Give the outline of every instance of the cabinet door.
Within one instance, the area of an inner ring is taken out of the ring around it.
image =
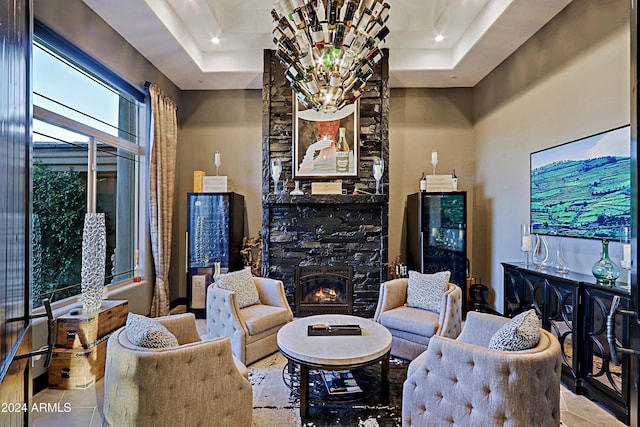
[[[534,309],[539,318],[544,320],[544,295],[546,284],[546,279],[540,276],[526,273],[522,273],[524,284],[523,289],[524,297],[523,302],[527,305],[523,305],[523,311],[530,309]],[[542,327],[545,327],[544,323]]]
[[[224,273],[230,269],[230,246],[231,242],[230,225],[231,220],[228,194],[198,193],[189,193],[188,198],[188,267],[191,269],[195,268],[210,267],[216,262],[220,262],[221,269]]]
[[[525,299],[524,284],[524,280],[520,272],[514,269],[505,266],[504,271],[504,315],[511,318],[523,311],[524,311],[528,304]]]
[[[583,344],[578,337],[579,332],[578,328],[581,323],[582,311],[579,303],[579,287],[572,284],[551,280],[547,280],[545,304],[545,318],[543,322],[543,327],[555,335],[559,342],[561,347],[563,365],[562,370],[563,382],[573,391],[579,393],[581,388],[581,374],[580,369]]]
[[[422,250],[424,262],[424,272],[432,273],[445,270],[451,271],[451,282],[460,286],[466,295],[466,278],[467,274],[466,255],[466,192],[458,193],[444,193],[440,194],[422,193]]]
[[[615,293],[611,291],[594,287],[587,287],[585,291],[585,308],[586,312],[584,361],[585,367],[584,394],[609,406],[618,418],[625,423],[629,423],[629,394],[630,376],[629,367],[630,361],[628,355],[621,355],[621,366],[612,365],[606,333],[606,323],[612,300]],[[616,316],[616,337],[622,340],[620,347],[629,347],[629,316]],[[621,294],[620,309],[628,309],[630,305],[630,297]]]

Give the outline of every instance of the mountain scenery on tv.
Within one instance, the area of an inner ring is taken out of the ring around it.
[[[630,135],[629,126],[616,129],[539,152],[531,154],[531,223],[535,233],[584,238],[591,238],[615,240],[620,238],[621,226],[630,226],[631,220],[630,187]]]

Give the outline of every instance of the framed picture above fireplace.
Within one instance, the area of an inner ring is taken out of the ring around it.
[[[358,177],[359,147],[359,102],[345,107],[335,112],[321,112],[306,108],[294,98],[294,131],[292,153],[293,174],[295,179],[326,179],[352,177]]]

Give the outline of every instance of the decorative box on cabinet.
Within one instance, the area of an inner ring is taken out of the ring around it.
[[[187,193],[187,200],[187,309],[201,319],[205,317],[205,302],[206,288],[213,280],[215,264],[219,262],[221,273],[242,269],[243,265],[241,252],[244,234],[244,196],[229,191],[228,193]]]
[[[467,260],[466,249],[467,245],[466,226],[466,192],[446,192],[442,193],[428,192],[421,192],[407,196],[407,264],[410,269],[424,273],[433,273],[447,270],[451,272],[451,281],[462,288],[463,300],[463,311],[467,306]]]
[[[563,359],[562,374],[562,382],[576,394],[582,394],[600,402],[612,410],[618,419],[628,424],[629,420],[630,361],[627,355],[621,357],[622,364],[617,367],[612,364],[606,336],[606,319],[613,295],[621,295],[621,308],[627,308],[630,304],[630,298],[627,291],[619,288],[608,288],[596,285],[593,276],[574,273],[563,275],[554,274],[551,270],[540,271],[523,267],[524,263],[502,263],[504,270],[504,308],[506,316],[512,317],[521,312],[533,308],[541,319],[543,328],[553,333],[560,341]],[[628,317],[617,316],[616,335],[621,341],[622,346],[629,347],[629,332]]]

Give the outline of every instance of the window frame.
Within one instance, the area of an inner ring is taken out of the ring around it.
[[[107,292],[127,286],[144,286],[146,282],[145,265],[148,238],[144,228],[141,224],[145,224],[148,218],[146,199],[148,192],[148,180],[143,179],[148,175],[148,155],[150,143],[150,133],[151,119],[148,95],[139,90],[55,33],[37,20],[34,23],[34,36],[32,48],[37,42],[48,49],[52,49],[95,76],[103,80],[129,96],[136,102],[135,142],[110,134],[98,129],[32,103],[33,119],[42,121],[61,128],[85,135],[89,138],[87,161],[87,193],[87,212],[95,212],[97,196],[96,188],[98,144],[102,143],[114,148],[123,150],[135,156],[134,178],[136,190],[133,196],[135,217],[131,219],[134,232],[133,244],[140,256],[140,263],[138,267],[138,275],[143,279],[137,282],[132,278],[106,284]],[[80,293],[51,303],[55,308],[77,303],[80,298]],[[40,307],[33,311],[39,312],[44,310]],[[130,257],[135,264],[133,252]],[[29,298],[33,300],[31,293]]]

